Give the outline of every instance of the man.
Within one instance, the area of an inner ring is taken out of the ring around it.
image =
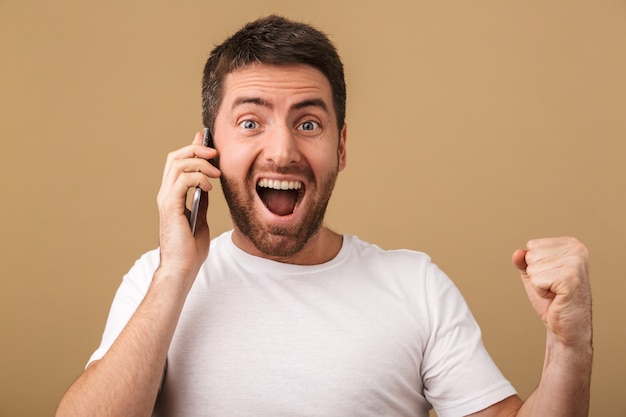
[[[486,354],[477,326],[459,292],[425,254],[409,251],[384,251],[353,236],[340,235],[323,226],[324,213],[337,176],[346,165],[345,85],[341,61],[327,37],[312,27],[272,15],[249,24],[213,50],[205,68],[203,84],[203,120],[214,136],[214,148],[201,146],[201,134],[189,145],[168,155],[158,199],[160,218],[160,248],[143,256],[127,274],[115,298],[100,348],[94,353],[84,374],[72,385],[60,403],[56,415],[191,416],[426,416],[432,405],[440,416],[586,416],[588,408],[591,361],[591,298],[587,275],[587,249],[573,237],[531,240],[526,248],[512,254],[531,302],[547,327],[546,359],[539,388],[523,403]],[[196,186],[209,193],[212,179],[220,177],[235,228],[211,241],[206,216],[208,200],[204,195],[195,236],[190,230],[185,203],[188,191]]]

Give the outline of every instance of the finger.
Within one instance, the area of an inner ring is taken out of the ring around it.
[[[193,145],[197,145],[202,144],[203,134],[200,132],[196,132],[195,137],[194,135],[194,139],[192,142]]]
[[[525,258],[526,258],[527,251],[522,249],[518,249],[513,253],[512,258],[512,262],[513,264],[520,272],[525,273],[528,266],[528,265]]]
[[[160,191],[167,194],[179,180],[182,176],[187,177],[182,182],[190,187],[200,187],[206,191],[210,190],[207,185],[208,178],[215,178],[219,177],[219,171],[206,160],[197,158],[188,159],[173,161],[170,165],[169,170],[164,176]]]
[[[178,160],[171,162],[170,169],[167,175],[167,179],[175,179],[182,174],[199,172],[210,178],[218,178],[220,175],[220,171],[207,160],[198,158],[190,158],[186,159]]]
[[[199,158],[207,160],[213,158],[217,155],[217,151],[213,148],[210,148],[202,145],[202,135],[200,132],[196,132],[192,144],[171,152],[167,155],[164,171],[164,177],[169,172],[174,161],[191,158]]]
[[[527,269],[537,273],[541,270],[555,269],[567,265],[577,266],[581,273],[585,273],[587,269],[588,257],[588,250],[581,242],[574,238],[565,237],[561,238],[543,239],[531,241],[528,244],[529,249],[525,258],[528,265]]]
[[[536,273],[528,273],[524,279],[523,278],[524,285],[530,286],[540,298],[552,299],[557,293],[558,280],[555,280],[555,271],[546,270]]]
[[[160,191],[157,197],[157,202],[160,209],[164,212],[184,214],[187,208],[186,204],[189,190],[198,187],[206,193],[212,190],[212,184],[207,176],[199,172],[193,172],[191,173],[184,173],[178,176],[171,186]]]
[[[218,153],[215,149],[203,146],[200,144],[191,144],[193,145],[186,146],[175,151],[170,152],[167,157],[164,172],[166,176],[176,162],[181,160],[199,158],[199,159],[208,160],[215,157]]]
[[[194,146],[194,150],[201,153],[206,156],[198,155],[196,156],[207,160],[217,157],[217,150],[213,147],[203,146],[203,132],[196,132],[192,145]]]
[[[209,160],[217,155],[217,150],[202,145],[202,134],[196,131],[192,144],[171,152],[167,155],[166,163],[164,169],[162,181],[162,188],[169,188],[181,172],[187,172],[200,171],[211,177],[215,178],[219,177],[220,173],[217,169],[210,164],[197,165],[199,160]],[[191,165],[180,161],[195,161]]]
[[[552,258],[537,263],[531,264],[527,267],[527,272],[533,279],[538,278],[537,282],[547,281],[549,280],[553,282],[551,285],[564,285],[567,289],[574,283],[582,282],[587,280],[587,264],[583,259],[575,255]]]
[[[188,192],[198,187],[205,192],[211,191],[213,187],[209,177],[200,172],[184,172],[179,175],[170,190],[170,194],[176,197],[182,197],[186,198]]]
[[[527,242],[528,249],[549,249],[563,246],[567,244],[573,238],[565,237],[549,237],[545,238],[533,239]]]
[[[532,252],[535,257],[537,253],[545,257],[564,256],[570,254],[582,254],[586,253],[586,249],[582,243],[575,238],[571,237],[558,237],[554,238],[546,238],[530,240],[527,244],[527,249]],[[539,260],[539,258],[534,260]]]

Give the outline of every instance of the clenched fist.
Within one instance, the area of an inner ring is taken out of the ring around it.
[[[535,239],[528,241],[526,249],[519,249],[513,252],[512,262],[520,271],[523,283],[532,306],[542,319],[551,335],[557,342],[570,347],[580,347],[591,343],[592,329],[591,292],[588,273],[588,250],[580,241],[571,237]]]

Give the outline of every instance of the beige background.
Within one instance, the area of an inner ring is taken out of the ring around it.
[[[211,48],[250,19],[273,12],[314,23],[334,39],[347,68],[349,141],[347,170],[342,174],[326,220],[329,226],[390,248],[405,247],[427,251],[460,287],[482,326],[486,345],[499,365],[524,397],[537,385],[543,361],[544,329],[529,307],[515,270],[510,265],[510,252],[533,237],[569,234],[577,236],[590,247],[593,278],[596,358],[594,367],[591,416],[626,417],[625,300],[626,283],[623,274],[626,244],[626,3],[622,1],[402,1],[362,2],[270,0],[228,1],[121,1],[116,2],[0,0],[1,231],[0,262],[0,416],[50,416],[63,392],[79,373],[99,340],[111,300],[122,276],[141,253],[158,245],[155,198],[166,153],[190,142],[200,123],[199,89],[202,66]],[[210,220],[215,233],[231,227],[220,191],[212,194]]]

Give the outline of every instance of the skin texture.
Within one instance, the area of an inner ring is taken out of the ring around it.
[[[233,215],[233,241],[238,247],[251,254],[293,264],[318,264],[332,259],[341,247],[342,237],[322,225],[324,211],[337,175],[346,165],[346,127],[337,125],[328,82],[320,72],[308,66],[283,67],[257,65],[238,70],[227,77],[224,96],[215,121],[215,149],[203,147],[201,134],[197,133],[192,144],[168,154],[157,199],[160,218],[160,262],[146,297],[104,358],[91,364],[69,389],[59,404],[56,416],[151,416],[160,384],[167,354],[185,299],[202,264],[209,254],[210,232],[206,219],[211,181],[221,177]],[[538,389],[524,402],[515,395],[473,415],[480,416],[587,416],[592,351],[591,302],[587,263],[587,249],[575,238],[534,239],[513,254],[513,264],[519,271],[531,304],[546,325],[547,333],[546,359]],[[293,214],[279,216],[269,211],[255,190],[260,178],[300,181],[305,189]],[[190,231],[185,204],[188,191],[197,186],[203,190],[195,237]],[[220,171],[207,161],[216,155],[220,154]]]
[[[519,249],[514,252],[512,258],[513,265],[518,269],[530,302],[538,316],[543,320],[547,331],[546,352],[541,380],[539,386],[523,404],[517,397],[512,397],[474,415],[479,416],[569,416],[580,417],[588,415],[592,358],[593,354],[591,295],[588,273],[588,250],[580,241],[570,237],[537,239],[529,241],[525,249]]]
[[[223,185],[234,223],[233,241],[242,249],[252,254],[294,264],[316,264],[324,262],[335,256],[341,244],[340,236],[322,227],[324,213],[338,173],[346,164],[346,128],[339,131],[336,125],[330,86],[322,73],[308,66],[301,65],[288,67],[266,66],[251,67],[228,75],[225,84],[227,91],[215,124],[215,143],[220,152]],[[266,208],[256,192],[256,184],[261,178],[302,182],[304,193],[294,213],[287,216],[277,216]]]

